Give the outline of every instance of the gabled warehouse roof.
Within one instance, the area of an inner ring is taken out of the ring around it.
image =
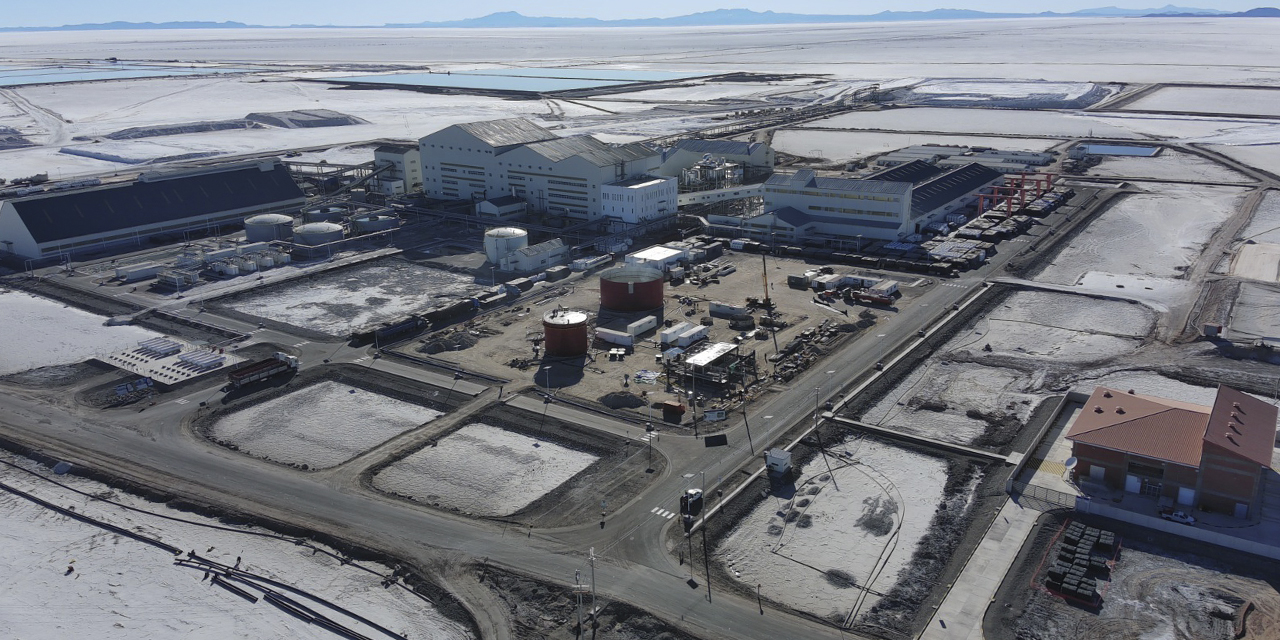
[[[304,202],[304,195],[282,163],[266,163],[268,170],[262,170],[262,162],[244,163],[202,172],[185,172],[168,179],[164,174],[149,174],[138,181],[121,185],[110,185],[77,191],[49,193],[9,200],[37,244],[222,213],[229,211]]]
[[[908,182],[916,184],[929,180],[945,172],[945,170],[922,160],[914,160],[905,164],[883,170],[866,177],[867,180],[877,180],[893,182]]]
[[[453,125],[494,147],[500,147],[516,145],[554,139],[558,138],[556,134],[524,118],[511,118],[488,121],[467,123]]]
[[[540,141],[525,145],[525,148],[535,152],[553,162],[558,162],[578,155],[596,166],[608,166],[623,162],[629,162],[659,154],[641,144],[633,144],[610,146],[590,136],[576,136]]]
[[[741,141],[719,140],[683,139],[676,143],[676,148],[696,153],[708,153],[713,155],[749,155],[756,152],[760,147],[765,146],[761,143],[752,143]]]
[[[801,170],[791,175],[775,173],[768,178],[764,184],[768,186],[785,186],[795,188],[813,188],[837,191],[846,191],[895,195],[903,195],[912,188],[910,183],[840,178],[816,177],[812,170]]]
[[[915,187],[912,198],[913,215],[920,215],[934,210],[955,199],[970,195],[993,181],[1002,178],[1002,173],[976,163],[971,163]]]

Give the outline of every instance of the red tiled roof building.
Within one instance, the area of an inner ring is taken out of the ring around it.
[[[1077,482],[1087,479],[1129,492],[1171,499],[1179,504],[1247,519],[1258,510],[1265,471],[1270,467],[1277,429],[1277,407],[1220,384],[1212,407],[1097,387],[1065,437],[1071,441],[1077,463],[1072,476]]]

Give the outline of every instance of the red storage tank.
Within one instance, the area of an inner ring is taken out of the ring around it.
[[[585,312],[561,309],[547,311],[543,318],[545,354],[552,357],[571,357],[584,355],[588,352],[589,342],[588,316]]]
[[[625,312],[648,311],[662,306],[664,293],[664,276],[662,271],[652,267],[636,265],[626,265],[604,270],[600,278],[601,306],[612,311]]]

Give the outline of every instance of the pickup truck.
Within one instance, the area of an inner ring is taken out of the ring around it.
[[[1162,508],[1160,511],[1160,517],[1164,519],[1183,524],[1194,525],[1196,521],[1194,517],[1180,510],[1176,510],[1169,508]]]

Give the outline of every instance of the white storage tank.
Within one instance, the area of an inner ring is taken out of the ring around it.
[[[523,229],[515,227],[498,227],[486,231],[484,235],[484,248],[487,259],[492,264],[497,264],[510,254],[528,246],[528,233]]]
[[[343,226],[330,222],[315,222],[301,225],[294,228],[295,243],[306,246],[315,246],[340,241],[344,236]]]
[[[385,231],[397,228],[399,221],[398,217],[383,215],[363,215],[352,219],[353,224],[357,233],[371,233]]]
[[[248,217],[244,222],[246,234],[246,240],[251,243],[258,242],[268,242],[288,239],[292,233],[293,217],[282,214],[268,213]]]
[[[306,222],[337,222],[342,220],[349,213],[346,208],[338,206],[326,206],[308,209],[304,211],[304,218]]]

